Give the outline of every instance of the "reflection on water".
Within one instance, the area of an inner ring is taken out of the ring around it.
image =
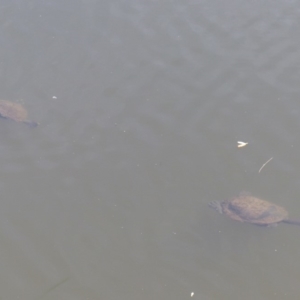
[[[299,228],[282,224],[276,228],[261,228],[218,217],[207,205],[209,201],[226,199],[242,190],[248,190],[275,203],[280,203],[296,216],[300,214],[298,202],[299,187],[298,130],[299,126],[298,79],[298,3],[286,2],[267,3],[209,1],[193,2],[121,1],[33,1],[29,3],[22,1],[4,1],[1,8],[1,98],[23,103],[30,112],[30,117],[41,124],[35,130],[0,118],[0,185],[2,194],[0,226],[2,278],[1,294],[4,299],[188,299],[194,291],[194,299],[280,299],[287,297],[296,299],[299,294],[298,271]],[[275,158],[259,174],[258,169],[271,157]],[[246,148],[237,148],[236,144],[240,140],[249,142]]]

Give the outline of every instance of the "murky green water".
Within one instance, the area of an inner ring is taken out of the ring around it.
[[[297,299],[300,293],[299,227],[280,223],[277,228],[266,228],[235,222],[209,209],[206,203],[236,195],[241,191],[247,191],[286,207],[294,218],[300,217],[299,102],[299,6],[298,2],[200,1],[54,1],[2,1],[0,8],[0,98],[24,103],[32,118],[41,124],[34,129],[0,118],[0,185],[1,189],[0,230],[0,299],[189,299],[194,292],[193,299],[250,299]],[[237,148],[237,141],[250,142],[245,148]],[[261,166],[272,156],[271,161],[258,173]]]

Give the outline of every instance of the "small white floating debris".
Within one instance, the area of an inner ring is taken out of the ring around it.
[[[191,297],[195,296],[194,295],[194,292],[191,292]]]
[[[55,96],[53,96],[52,99],[57,99],[57,97]]]
[[[265,162],[259,170],[258,173],[260,173],[263,168],[264,168],[266,164],[270,162],[273,158],[272,156],[268,161]]]
[[[249,143],[247,142],[238,141],[237,144],[238,144],[237,147],[239,148],[244,147]]]

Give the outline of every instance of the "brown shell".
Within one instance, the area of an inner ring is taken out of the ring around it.
[[[222,212],[228,216],[232,219],[243,222],[247,222],[260,225],[266,225],[279,222],[288,219],[288,212],[282,207],[264,200],[255,197],[249,196],[239,196],[226,201],[222,201],[221,203]]]
[[[35,122],[31,121],[27,119],[28,115],[27,111],[21,104],[12,102],[5,100],[0,100],[0,116],[3,117],[11,119],[17,122],[23,122],[27,123],[32,126],[36,126],[38,124]]]

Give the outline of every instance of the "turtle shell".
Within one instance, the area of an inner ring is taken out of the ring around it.
[[[269,202],[265,200],[250,196],[241,196],[220,202],[221,206],[222,212],[228,216],[232,219],[243,222],[247,222],[260,225],[266,225],[280,222],[288,219],[288,212],[282,207],[275,204]]]
[[[17,122],[22,122],[26,123],[31,126],[37,126],[37,123],[32,121],[28,120],[28,114],[26,109],[20,104],[5,100],[0,100],[0,116],[2,117],[11,119]]]

